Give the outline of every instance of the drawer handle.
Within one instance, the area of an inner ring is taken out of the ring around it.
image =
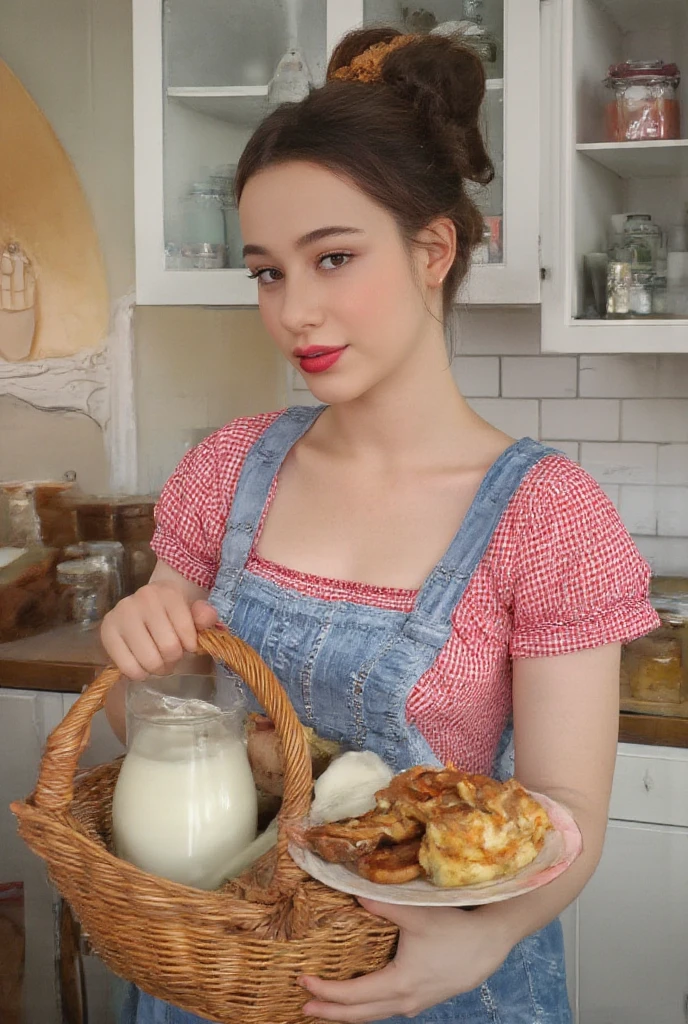
[[[647,768],[643,778],[643,784],[646,791],[648,793],[654,788],[655,784],[653,779],[648,769]]]

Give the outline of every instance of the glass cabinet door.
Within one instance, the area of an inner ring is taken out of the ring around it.
[[[256,288],[244,269],[238,215],[233,197],[233,181],[239,157],[252,132],[267,113],[282,102],[298,100],[325,79],[327,4],[317,0],[162,0],[136,0],[134,13],[137,300],[142,303],[256,304]]]
[[[504,0],[424,0],[423,7],[403,0],[363,0],[364,24],[391,24],[403,31],[412,33],[448,35],[472,47],[480,57],[486,72],[487,90],[483,108],[482,127],[495,172],[493,183],[477,192],[476,197],[485,219],[484,243],[476,249],[474,260],[480,264],[503,264],[504,174],[503,142],[504,138]]]
[[[486,188],[477,188],[475,194],[485,220],[484,243],[476,248],[471,274],[456,299],[476,303],[530,303],[539,301],[538,209],[538,162],[539,2],[530,0],[423,0],[422,5],[404,0],[363,0],[364,24],[392,24],[406,32],[443,34],[455,37],[476,50],[485,67],[487,87],[482,116],[484,134],[495,171],[494,181]]]
[[[495,170],[494,181],[477,195],[485,218],[484,242],[476,251],[473,268],[457,299],[469,303],[531,303],[539,301],[538,206],[539,174],[539,0],[425,0],[419,7],[405,0],[202,0],[138,0],[134,5],[134,58],[137,302],[159,304],[255,305],[257,299],[255,283],[249,280],[243,267],[238,219],[232,196],[232,183],[238,159],[254,128],[271,108],[283,101],[296,100],[323,83],[328,54],[344,33],[362,24],[385,23],[413,32],[458,32],[484,59],[488,85],[483,108],[484,129]]]

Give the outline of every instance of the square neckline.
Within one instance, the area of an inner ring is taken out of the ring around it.
[[[312,428],[328,406],[322,404],[309,427],[286,451],[272,481],[251,545],[245,567],[252,572],[251,566],[266,570],[265,574],[258,572],[254,573],[260,578],[278,579],[288,586],[298,581],[301,585],[292,588],[304,593],[310,593],[313,588],[322,594],[343,592],[351,596],[359,595],[366,598],[365,603],[390,608],[397,608],[399,604],[408,605],[407,610],[412,610],[418,597],[430,579],[461,535],[474,509],[488,494],[492,479],[498,472],[503,462],[524,445],[537,443],[527,436],[515,440],[505,448],[487,469],[452,539],[437,563],[432,567],[418,588],[403,588],[319,575],[300,570],[266,558],[257,551],[267,515],[276,495],[280,471],[285,460],[294,447]],[[372,601],[373,597],[379,597],[383,603]],[[522,481],[512,498],[516,496],[524,481]]]

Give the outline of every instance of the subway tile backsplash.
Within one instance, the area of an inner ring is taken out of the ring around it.
[[[455,317],[450,328],[456,354],[451,368],[470,405],[493,424],[518,437],[528,433],[562,450],[594,476],[617,508],[638,546],[656,573],[688,574],[688,355],[541,355],[539,347],[539,318],[537,310],[470,310]]]

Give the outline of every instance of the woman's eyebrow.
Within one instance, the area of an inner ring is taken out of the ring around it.
[[[346,226],[337,225],[319,228],[307,233],[299,238],[296,243],[296,248],[301,249],[315,242],[334,235],[339,235],[362,234],[362,229]],[[262,246],[251,244],[247,244],[243,249],[243,253],[244,257],[249,255],[269,256],[269,250]]]

